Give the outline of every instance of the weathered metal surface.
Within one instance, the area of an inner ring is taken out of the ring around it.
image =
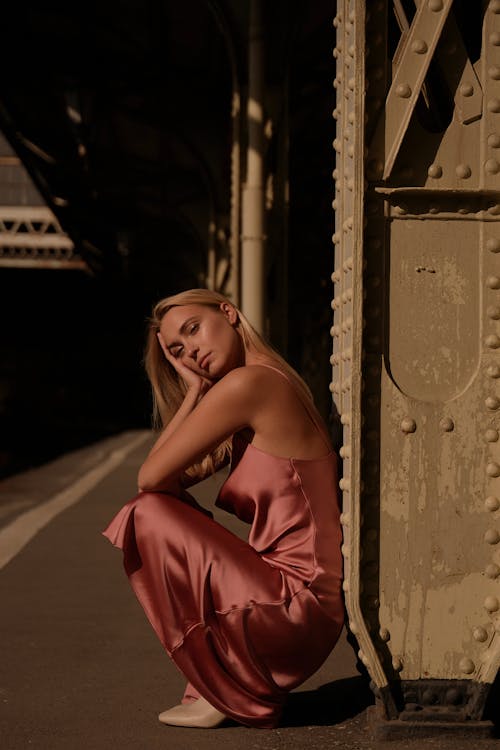
[[[471,5],[434,0],[420,0],[411,19],[404,15],[409,4],[375,1],[364,19],[365,2],[343,0],[337,16],[336,203],[333,393],[344,424],[343,473],[346,598],[351,628],[360,646],[360,658],[368,668],[387,717],[413,721],[480,719],[488,689],[500,667],[500,451],[499,447],[500,305],[500,1]],[[458,690],[460,704],[448,698]],[[394,60],[386,52],[394,48]]]

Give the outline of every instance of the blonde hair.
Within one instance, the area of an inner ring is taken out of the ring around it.
[[[254,356],[267,360],[274,366],[286,374],[308,401],[314,405],[311,391],[301,377],[281,356],[253,327],[245,316],[223,294],[204,288],[195,288],[161,299],[153,308],[149,323],[144,360],[145,368],[151,384],[153,401],[153,427],[159,430],[167,425],[181,405],[186,393],[186,387],[183,380],[165,357],[157,337],[163,317],[172,307],[195,304],[219,309],[221,304],[228,303],[236,310],[238,318],[235,328],[241,337],[246,351],[251,351]],[[199,463],[186,470],[187,476],[199,480],[216,471],[231,456],[231,440],[227,439]]]

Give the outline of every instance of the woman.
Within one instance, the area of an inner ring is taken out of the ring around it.
[[[333,648],[343,625],[344,613],[341,592],[341,536],[337,495],[336,456],[307,386],[290,366],[265,343],[240,312],[224,296],[205,289],[193,289],[162,300],[153,309],[146,352],[146,367],[153,389],[155,413],[164,428],[138,473],[139,493],[117,515],[103,534],[124,552],[124,565],[132,586],[163,646],[189,681],[181,704],[159,714],[163,724],[215,727],[229,717],[247,726],[276,727],[287,693],[315,672]],[[227,463],[232,452],[231,470],[215,504],[251,525],[247,544],[212,519],[184,489]]]

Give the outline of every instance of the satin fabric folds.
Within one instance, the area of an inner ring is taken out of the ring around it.
[[[125,569],[134,590],[163,646],[189,681],[184,700],[194,700],[199,694],[229,717],[245,725],[270,728],[278,724],[287,693],[316,671],[334,647],[343,625],[341,538],[337,492],[336,457],[333,452],[321,459],[299,460],[271,456],[234,436],[232,469],[216,500],[218,506],[251,524],[248,542],[242,541],[199,509],[194,500],[161,493],[141,493],[122,508],[103,533],[116,546],[123,550]]]

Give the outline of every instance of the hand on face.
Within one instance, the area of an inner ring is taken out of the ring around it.
[[[195,372],[184,363],[181,358],[177,358],[172,355],[166,346],[162,334],[158,331],[157,337],[165,357],[182,379],[188,389],[192,388],[197,390],[200,396],[203,396],[209,389],[213,383],[211,381]]]

